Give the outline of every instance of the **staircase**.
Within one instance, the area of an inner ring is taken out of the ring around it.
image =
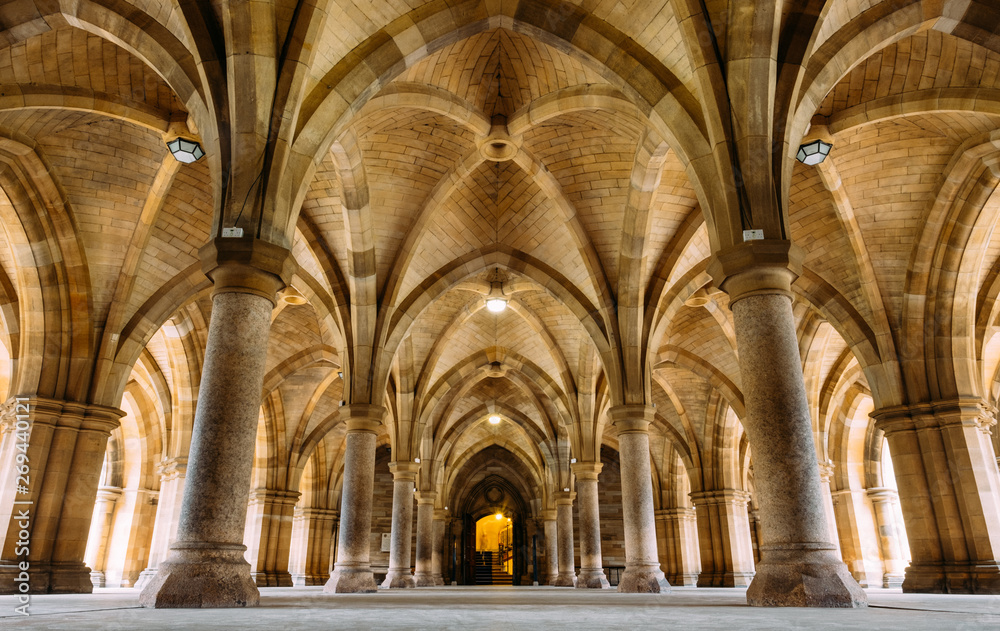
[[[499,560],[494,560],[494,552],[490,551],[476,551],[475,576],[475,585],[512,585],[512,575],[505,572],[499,564]]]

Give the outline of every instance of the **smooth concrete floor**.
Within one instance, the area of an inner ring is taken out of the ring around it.
[[[791,608],[750,608],[745,605],[745,589],[674,588],[669,595],[642,595],[548,587],[446,587],[386,591],[362,595],[324,595],[321,587],[261,588],[261,607],[248,609],[145,609],[138,607],[138,592],[131,589],[96,589],[94,594],[31,596],[30,617],[15,614],[16,597],[0,595],[0,629],[119,630],[175,629],[192,630],[219,629],[269,629],[276,631],[307,629],[379,630],[392,629],[479,631],[483,630],[564,629],[576,630],[711,629],[718,631],[742,631],[750,629],[890,629],[949,631],[966,629],[980,631],[1000,629],[1000,596],[930,595],[901,594],[900,590],[869,589],[870,607],[854,610]]]

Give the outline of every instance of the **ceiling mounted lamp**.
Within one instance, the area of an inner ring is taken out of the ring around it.
[[[810,166],[817,165],[823,162],[829,154],[832,148],[832,144],[819,139],[815,139],[800,146],[796,156],[797,161]]]
[[[490,424],[495,425],[499,424],[501,421],[501,417],[497,414],[491,414],[488,419]]]
[[[166,143],[169,150],[176,160],[182,163],[189,164],[195,162],[205,155],[199,143],[195,141],[178,137]]]
[[[486,306],[488,310],[494,313],[498,313],[502,312],[506,309],[508,300],[503,290],[503,282],[500,278],[499,268],[495,268],[493,278],[490,282],[490,291],[486,300]]]

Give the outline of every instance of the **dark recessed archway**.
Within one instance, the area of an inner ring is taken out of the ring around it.
[[[508,549],[504,552],[512,561],[512,583],[517,586],[527,580],[528,557],[528,523],[532,517],[530,500],[537,495],[532,491],[538,489],[524,464],[511,452],[501,447],[492,446],[483,450],[470,460],[458,479],[466,482],[453,491],[451,502],[457,509],[456,515],[460,518],[461,530],[451,543],[457,571],[455,578],[460,584],[476,584],[476,565],[494,561],[491,555],[476,557],[476,522],[486,516],[500,514],[511,519],[511,536]],[[481,584],[492,584],[481,577]]]

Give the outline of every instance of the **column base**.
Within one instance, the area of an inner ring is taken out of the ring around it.
[[[661,593],[665,594],[670,592],[670,586],[658,564],[644,565],[627,566],[621,576],[617,590],[620,593]]]
[[[330,575],[300,574],[292,574],[292,585],[296,587],[305,586],[310,586],[325,585]]]
[[[868,607],[867,595],[848,571],[846,565],[834,556],[832,550],[785,550],[764,551],[765,556],[757,566],[756,576],[747,590],[747,603],[751,606],[780,607],[812,607],[847,608]]]
[[[383,589],[411,589],[417,586],[413,575],[411,575],[409,569],[390,569],[384,580],[379,587]]]
[[[251,577],[258,587],[289,587],[294,586],[290,572],[263,571],[265,572],[251,572]]]
[[[551,585],[558,587],[576,587],[577,578],[574,572],[560,572],[555,578]]]
[[[102,571],[92,571],[90,574],[90,579],[93,586],[102,588],[105,587],[106,581],[105,573]]]
[[[972,564],[909,565],[906,569],[902,587],[903,593],[942,593],[965,594],[1000,594],[1000,564],[995,561],[988,563]]]
[[[428,587],[438,585],[443,585],[443,580],[439,583],[437,582],[433,575],[423,572],[417,572],[413,574],[413,580],[416,587]]]
[[[442,575],[438,574],[432,574],[433,586],[441,586],[446,585]]]
[[[0,565],[0,594],[61,594],[92,593],[94,586],[91,580],[91,569],[82,563],[46,565],[32,563],[27,571],[29,588],[27,592],[21,592],[18,587],[21,583],[18,579],[21,572],[17,565]]]
[[[610,589],[610,584],[601,568],[582,568],[578,576],[577,575],[576,587],[583,589]]]
[[[154,567],[150,568],[149,567],[141,572],[135,583],[134,588],[141,591],[143,589],[154,579],[157,573],[157,568]]]
[[[695,573],[687,573],[683,574],[676,574],[668,576],[664,575],[670,585],[675,586],[693,587],[697,586],[699,578],[699,574]]]
[[[698,577],[696,583],[696,587],[746,587],[750,585],[755,575],[753,572],[738,572],[708,573],[702,572]]]
[[[175,544],[171,547],[168,559],[158,567],[156,575],[140,593],[139,604],[144,607],[157,608],[216,608],[253,607],[259,605],[259,590],[250,575],[250,566],[244,558],[245,546],[219,544],[209,545]]]
[[[377,588],[370,565],[354,566],[343,565],[335,564],[335,570],[324,587],[323,593],[376,593]]]
[[[887,574],[883,574],[882,585],[883,588],[896,588],[901,587],[905,577],[905,574]]]

